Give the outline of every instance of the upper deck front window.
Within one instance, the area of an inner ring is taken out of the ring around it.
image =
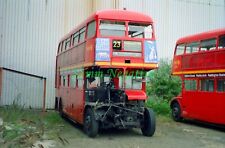
[[[129,24],[128,22],[128,36],[132,38],[152,38],[153,36],[153,32],[152,25],[148,24],[134,23],[130,22]]]
[[[125,26],[125,22],[111,21],[107,21],[105,20],[100,22],[100,28],[99,26],[101,36],[125,36],[126,27]]]

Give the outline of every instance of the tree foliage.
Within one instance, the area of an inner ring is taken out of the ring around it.
[[[147,85],[147,92],[149,96],[154,96],[159,99],[161,99],[167,102],[169,102],[173,97],[178,95],[181,91],[181,81],[179,77],[175,76],[171,76],[171,61],[167,60],[161,60],[159,64],[159,68],[156,70],[149,72],[148,76],[149,82]]]

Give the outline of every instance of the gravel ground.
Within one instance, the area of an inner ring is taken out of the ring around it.
[[[65,121],[65,124],[69,124],[69,128],[66,128],[64,132],[60,135],[66,140],[60,140],[57,142],[61,143],[54,146],[56,147],[71,148],[133,148],[148,148],[152,147],[163,148],[196,148],[225,148],[225,127],[217,127],[210,125],[208,125],[191,121],[187,121],[179,123],[173,121],[169,118],[159,116],[161,117],[157,117],[157,123],[156,132],[153,137],[146,137],[142,136],[140,129],[124,130],[111,130],[101,131],[99,135],[95,138],[90,138],[86,136],[83,132],[81,127],[75,124]]]

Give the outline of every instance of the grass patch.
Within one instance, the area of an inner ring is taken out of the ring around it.
[[[151,98],[147,100],[146,105],[148,107],[153,109],[155,113],[156,112],[158,115],[170,116],[171,112],[170,106],[168,101],[160,99]]]
[[[60,133],[64,128],[65,130],[65,125],[63,119],[59,116],[57,112],[53,111],[49,111],[44,113],[39,110],[29,109],[25,109],[16,105],[10,105],[12,106],[1,107],[0,110],[0,116],[3,120],[3,124],[0,128],[0,145],[2,145],[5,147],[32,147],[33,143],[37,141],[38,140],[51,140],[58,139]]]

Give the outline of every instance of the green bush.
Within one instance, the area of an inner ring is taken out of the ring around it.
[[[169,115],[171,110],[170,109],[169,103],[166,101],[158,98],[154,98],[150,97],[151,98],[147,100],[146,105],[148,107],[153,109],[155,113],[163,115]]]
[[[150,98],[147,102],[147,106],[151,107],[158,113],[165,114],[170,112],[169,103],[170,101],[173,97],[178,95],[181,91],[181,82],[180,78],[175,76],[171,76],[171,61],[167,60],[161,60],[159,64],[159,68],[156,70],[149,72],[147,76],[149,81],[147,84],[147,93]]]

